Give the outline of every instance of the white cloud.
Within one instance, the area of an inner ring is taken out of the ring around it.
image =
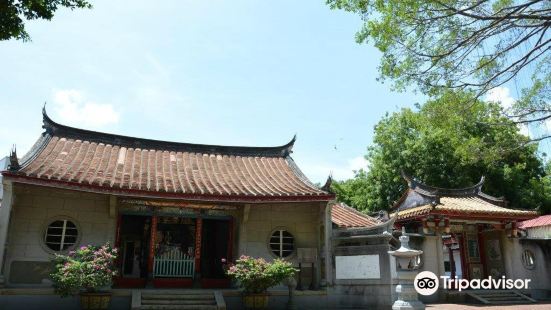
[[[54,91],[53,100],[54,110],[59,118],[59,121],[65,124],[69,124],[79,126],[98,128],[107,125],[119,123],[119,113],[115,111],[115,110],[111,104],[103,104],[94,102],[86,98],[83,93],[77,90],[69,89],[71,90],[58,90]]]
[[[348,169],[355,171],[362,169],[367,170],[368,166],[368,162],[365,158],[364,156],[359,156],[348,160]]]
[[[486,97],[486,101],[496,102],[501,104],[505,110],[510,109],[515,102],[515,100],[510,94],[510,92],[509,88],[505,87],[497,87],[492,89],[487,93]]]
[[[531,137],[531,132],[529,126],[525,124],[518,124],[519,132],[523,135],[528,136],[526,137]]]
[[[497,87],[492,89],[487,93],[486,97],[486,101],[500,103],[505,111],[511,109],[512,105],[515,103],[516,99],[511,96],[509,88],[505,87]],[[524,124],[518,124],[519,132],[523,135],[528,136],[526,137],[531,137],[532,133],[528,125]]]

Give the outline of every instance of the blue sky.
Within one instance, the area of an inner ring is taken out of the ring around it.
[[[34,21],[26,24],[33,42],[0,41],[0,106],[4,122],[0,130],[0,153],[7,155],[12,144],[17,144],[20,157],[41,134],[41,106],[47,101],[47,110],[54,120],[64,124],[90,129],[141,137],[194,143],[267,146],[285,144],[297,133],[293,157],[308,177],[316,182],[323,182],[331,171],[337,179],[351,178],[353,170],[366,166],[362,158],[372,140],[373,127],[384,114],[419,101],[421,97],[411,93],[392,93],[389,85],[375,81],[380,54],[372,46],[355,44],[354,33],[362,24],[358,16],[330,9],[321,1],[132,1],[93,1],[93,10],[60,10],[52,21]]]

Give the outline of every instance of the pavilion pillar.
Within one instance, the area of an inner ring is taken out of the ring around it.
[[[154,214],[151,219],[150,232],[150,242],[149,246],[148,265],[148,274],[152,280],[153,277],[154,267],[155,242],[157,227],[158,217]]]
[[[0,287],[5,286],[6,282],[6,275],[4,274],[6,269],[5,262],[7,244],[9,221],[10,223],[11,212],[13,204],[13,183],[5,178],[3,180],[3,193],[2,202],[0,208]]]
[[[485,243],[485,239],[483,229],[483,228],[480,224],[476,226],[478,230],[477,237],[478,248],[479,250],[480,262],[482,265],[483,277],[487,277],[488,276],[488,272],[489,266],[487,266],[486,256]]]
[[[201,254],[202,232],[202,218],[198,217],[196,220],[195,249],[195,269],[196,275],[199,279],[200,278],[201,268]]]
[[[452,244],[448,245],[447,245],[449,257],[450,271],[450,277],[451,279],[455,279],[456,275],[456,270],[455,266],[454,253],[452,247],[453,242]],[[454,288],[456,287],[451,287]]]

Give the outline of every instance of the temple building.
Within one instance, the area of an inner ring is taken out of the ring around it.
[[[482,192],[484,177],[478,183],[470,187],[458,189],[439,188],[425,184],[414,178],[403,174],[408,188],[392,209],[397,218],[395,224],[396,228],[404,227],[411,238],[410,244],[423,251],[420,260],[420,269],[430,271],[437,275],[463,279],[482,279],[491,276],[495,278],[517,278],[518,270],[524,267],[516,262],[521,260],[521,252],[517,247],[520,235],[518,226],[520,222],[537,217],[537,211],[518,210],[507,207],[507,203],[504,199],[493,197]],[[450,291],[441,290],[430,297],[424,297],[424,301],[450,300]],[[523,301],[514,296],[510,296],[514,300]],[[479,301],[485,302],[484,296]]]
[[[252,147],[207,145],[151,140],[79,129],[59,124],[50,119],[43,110],[43,132],[29,152],[19,159],[13,151],[8,169],[2,172],[4,193],[0,210],[0,283],[6,287],[31,286],[49,286],[50,259],[54,253],[65,253],[78,246],[109,242],[120,249],[120,276],[115,280],[116,287],[188,287],[209,288],[228,287],[230,281],[224,276],[223,261],[230,261],[243,254],[270,259],[281,257],[300,264],[298,252],[312,253],[314,261],[309,265],[310,271],[302,272],[313,287],[319,287],[326,274],[325,266],[327,230],[331,228],[331,214],[328,202],[335,197],[327,188],[320,188],[311,183],[290,157],[295,139],[284,145],[275,147]]]

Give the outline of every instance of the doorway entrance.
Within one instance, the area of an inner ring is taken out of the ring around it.
[[[232,233],[232,221],[228,219],[204,219],[202,227],[201,258],[201,269],[202,273],[201,286],[204,288],[225,288],[229,287],[230,282],[224,272],[225,262],[231,260],[232,255],[231,251]]]
[[[148,274],[148,256],[150,244],[150,237],[151,217],[138,215],[122,215],[120,219],[119,233],[120,255],[119,259],[121,266],[120,275],[116,282],[117,285],[127,287],[144,287],[146,283]]]
[[[116,245],[120,250],[120,255],[118,259],[119,276],[114,279],[115,285],[119,287],[135,288],[148,286],[159,287],[190,287],[198,285],[205,288],[222,288],[229,287],[230,281],[225,275],[225,262],[232,260],[233,222],[232,217],[193,217],[167,213],[151,214],[123,214],[118,217],[116,236]]]

